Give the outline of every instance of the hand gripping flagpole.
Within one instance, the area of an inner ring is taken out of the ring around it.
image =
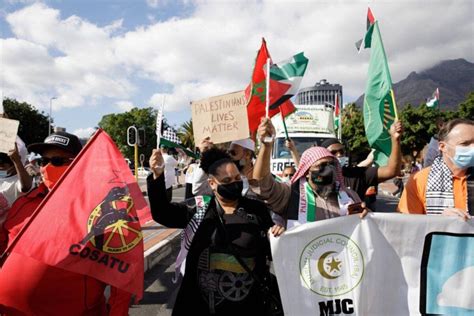
[[[266,106],[265,104],[266,116],[264,116],[268,119],[269,118],[270,98],[270,58],[267,58],[266,67]],[[274,138],[274,135],[270,136],[272,137],[265,137],[263,141],[266,143],[270,143],[273,142]]]

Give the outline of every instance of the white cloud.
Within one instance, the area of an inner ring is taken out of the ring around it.
[[[437,301],[438,305],[442,306],[455,307],[467,309],[474,310],[474,292],[464,290],[471,288],[474,281],[474,266],[472,266],[459,271],[449,278],[443,285],[441,293],[439,293],[437,297]]]
[[[157,8],[160,3],[160,0],[146,0],[147,5],[152,8]]]
[[[157,21],[150,14],[147,24],[128,30],[123,27],[126,21],[118,19],[105,26],[99,26],[80,16],[62,17],[60,11],[38,2],[6,16],[14,37],[2,39],[5,80],[5,95],[26,101],[46,109],[50,96],[58,96],[54,107],[75,107],[92,105],[104,98],[111,98],[114,104],[138,97],[152,105],[161,104],[161,94],[167,94],[166,111],[179,111],[187,109],[190,101],[243,89],[248,84],[261,37],[265,37],[274,62],[285,59],[302,50],[309,59],[309,67],[301,85],[305,88],[324,78],[343,85],[345,101],[353,100],[364,92],[369,53],[365,51],[358,55],[353,43],[363,35],[367,5],[366,1],[318,1],[298,2],[265,0],[261,1],[198,1],[194,3],[194,11],[186,16]],[[401,80],[413,70],[422,70],[444,59],[463,58],[474,61],[472,39],[474,35],[474,10],[471,0],[429,2],[423,1],[381,1],[372,4],[373,11],[379,22],[394,82]],[[167,90],[158,90],[151,96],[142,94],[137,82],[141,79],[152,80]],[[166,0],[146,0],[150,7],[161,7],[170,4]]]
[[[121,111],[126,112],[131,110],[134,106],[134,104],[130,101],[119,101],[115,103],[117,104],[116,105]]]
[[[82,128],[74,130],[72,133],[73,134],[82,139],[88,139],[96,130],[95,128],[89,127],[87,128]]]

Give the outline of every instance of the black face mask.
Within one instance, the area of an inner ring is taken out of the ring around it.
[[[220,196],[226,200],[233,201],[237,200],[242,197],[243,183],[243,181],[239,180],[240,181],[235,181],[231,183],[225,184],[219,184],[217,187],[217,192]]]
[[[332,165],[327,164],[319,170],[317,171],[311,171],[310,177],[311,175],[312,182],[318,186],[325,186],[333,184],[335,181],[336,172],[335,171],[335,167]]]

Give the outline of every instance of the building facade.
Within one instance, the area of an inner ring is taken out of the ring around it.
[[[328,83],[326,79],[322,79],[322,80],[311,87],[300,89],[296,97],[296,104],[306,105],[317,104],[328,104],[335,105],[335,97],[337,93],[339,96],[339,104],[342,105],[343,96],[342,92],[342,86],[338,84],[334,84]]]

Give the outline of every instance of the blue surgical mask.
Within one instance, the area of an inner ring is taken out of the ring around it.
[[[0,179],[2,179],[8,177],[8,174],[6,170],[0,170]]]
[[[339,162],[339,163],[341,166],[342,167],[348,166],[349,162],[349,157],[345,156],[342,156],[337,158]]]
[[[466,169],[470,167],[474,167],[474,147],[470,146],[459,146],[459,145],[455,147],[455,154],[453,158],[452,159],[454,163],[457,167],[462,169]]]

